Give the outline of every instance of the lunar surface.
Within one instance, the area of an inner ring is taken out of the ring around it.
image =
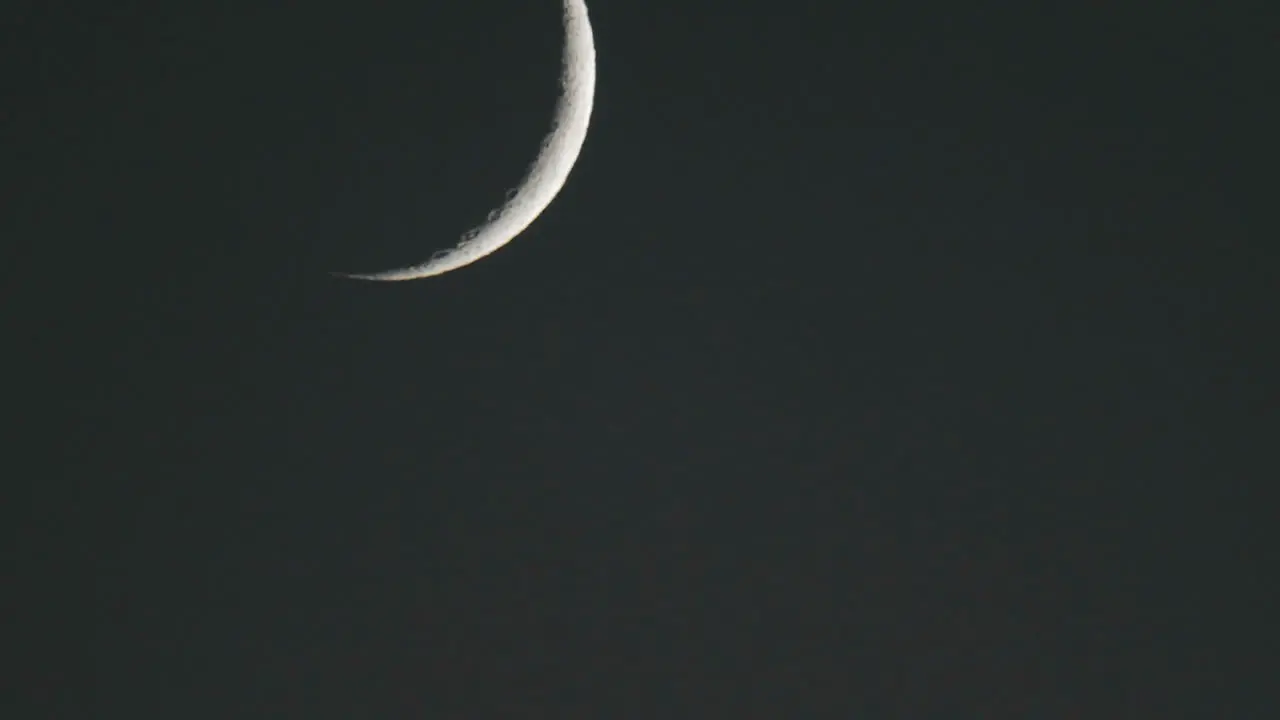
[[[420,265],[366,274],[334,273],[342,277],[379,281],[403,281],[439,275],[470,264],[502,247],[527,228],[552,201],[561,189],[578,157],[586,137],[593,103],[596,74],[593,38],[584,0],[563,0],[565,38],[560,96],[556,109],[552,129],[544,139],[539,153],[520,184],[501,207],[490,212],[484,224],[466,233],[455,247],[437,252]]]

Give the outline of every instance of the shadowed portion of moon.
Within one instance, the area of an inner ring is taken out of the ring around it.
[[[381,281],[403,281],[439,275],[469,264],[499,249],[528,227],[551,202],[562,188],[579,154],[586,137],[593,103],[596,71],[593,38],[584,0],[564,0],[564,16],[565,40],[560,94],[551,131],[543,140],[540,151],[520,184],[501,207],[489,213],[486,223],[466,233],[455,247],[435,253],[425,262],[414,266],[367,274],[333,273],[346,278]]]

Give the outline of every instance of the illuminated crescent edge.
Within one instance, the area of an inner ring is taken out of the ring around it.
[[[332,273],[341,277],[379,281],[402,281],[436,276],[470,264],[498,250],[527,228],[552,201],[562,188],[585,142],[593,104],[596,76],[593,36],[584,0],[564,0],[564,18],[565,39],[560,95],[551,129],[542,142],[540,150],[521,182],[503,205],[488,214],[486,223],[465,233],[456,247],[438,251],[423,263],[414,266],[367,274]]]

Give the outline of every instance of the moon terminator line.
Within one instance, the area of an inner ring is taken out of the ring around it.
[[[378,281],[401,281],[435,276],[463,267],[499,249],[528,227],[559,193],[578,157],[586,137],[593,103],[596,75],[594,42],[584,0],[563,0],[565,41],[562,59],[561,94],[557,104],[552,128],[542,142],[540,151],[517,188],[508,192],[506,203],[489,213],[485,223],[467,232],[455,247],[436,252],[426,261],[418,265],[368,274],[333,273],[342,277]]]

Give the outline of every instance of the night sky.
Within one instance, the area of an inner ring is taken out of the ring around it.
[[[0,22],[0,319],[7,363],[0,657],[8,659],[0,712],[6,719],[202,718],[659,719],[1263,718],[1278,662],[1274,541],[1277,416],[1274,194],[1274,26],[1261,11],[1159,3],[901,3],[589,0],[600,65],[592,131],[563,193],[528,231],[493,256],[443,277],[401,284],[357,283],[328,275],[417,264],[483,220],[532,161],[556,103],[562,34],[556,0],[346,3],[25,2]]]

